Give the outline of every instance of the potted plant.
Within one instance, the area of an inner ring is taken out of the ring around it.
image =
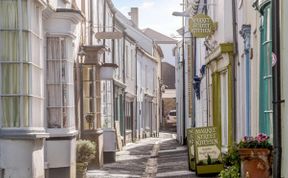
[[[79,140],[77,141],[76,152],[76,162],[77,178],[84,178],[86,175],[88,164],[95,156],[96,151],[96,147],[95,143],[88,140]]]
[[[272,172],[271,169],[272,156],[271,153],[273,148],[270,142],[269,141],[269,136],[261,133],[254,137],[249,137],[245,136],[240,142],[238,146],[239,148],[239,154],[241,161],[241,173],[242,177],[257,178],[269,178]]]
[[[225,152],[223,156],[223,161],[225,169],[220,172],[219,177],[224,178],[240,178],[240,163],[241,165],[240,158],[238,149],[238,145],[236,144],[232,146],[231,146],[226,154]]]

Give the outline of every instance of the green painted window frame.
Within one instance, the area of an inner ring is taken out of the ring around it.
[[[213,106],[212,104],[213,113],[212,111],[213,121],[213,126],[217,127],[218,128],[219,142],[219,146],[223,147],[222,146],[222,134],[221,129],[222,131],[221,112],[221,86],[220,72],[214,72],[212,75],[212,100]],[[232,130],[233,129],[232,122],[233,113],[232,112],[233,108],[232,107],[233,100],[232,89],[233,82],[232,77],[232,67],[230,63],[227,67],[228,83],[228,95],[227,93],[228,99],[228,126],[228,146],[232,144],[233,143]]]

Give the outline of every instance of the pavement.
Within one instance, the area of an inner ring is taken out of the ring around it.
[[[159,138],[148,138],[140,140],[135,143],[131,143],[126,145],[123,150],[116,153],[116,163],[105,164],[102,169],[96,170],[88,170],[87,174],[87,178],[197,178],[194,172],[189,171],[188,164],[188,156],[187,147],[178,144],[176,140],[176,134],[172,132],[160,132]]]

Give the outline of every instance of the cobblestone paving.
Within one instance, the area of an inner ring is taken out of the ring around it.
[[[87,174],[87,178],[156,178],[197,178],[194,172],[189,171],[188,166],[188,157],[187,148],[178,144],[175,138],[175,134],[171,134],[168,130],[168,132],[161,132],[159,138],[150,138],[144,139],[135,143],[130,144],[124,147],[123,151],[117,152],[116,157],[116,162],[109,164],[105,164],[101,170],[89,170]]]

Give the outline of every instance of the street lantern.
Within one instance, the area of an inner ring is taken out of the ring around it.
[[[78,53],[79,58],[78,56],[78,62],[79,64],[83,64],[85,62],[86,54],[83,48],[83,45],[82,47],[81,45],[80,50]]]

